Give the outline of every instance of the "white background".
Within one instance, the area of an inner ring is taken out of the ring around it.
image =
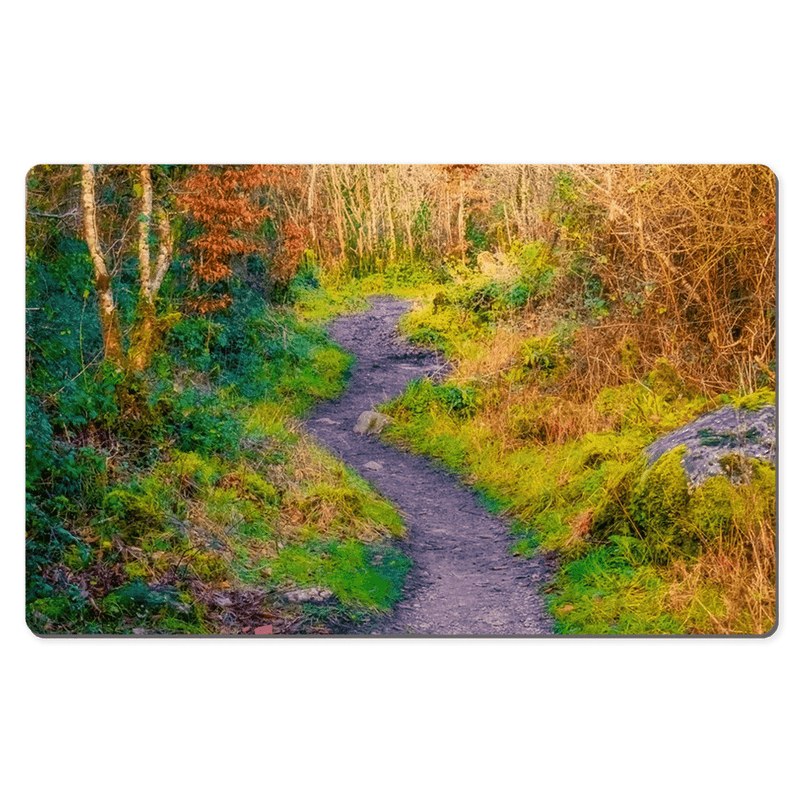
[[[796,512],[795,425],[790,413],[796,386],[792,346],[796,342],[797,106],[797,29],[786,3],[696,2],[525,3],[363,2],[247,3],[145,2],[38,2],[6,11],[2,31],[4,154],[2,161],[3,489],[2,583],[4,786],[20,798],[247,797],[489,797],[534,796],[624,798],[786,797],[796,791],[798,640]],[[767,163],[780,177],[781,514],[779,631],[767,640],[281,641],[42,641],[26,631],[23,610],[24,175],[36,163],[300,162]]]

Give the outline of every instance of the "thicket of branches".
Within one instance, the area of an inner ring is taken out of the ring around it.
[[[431,264],[455,260],[474,264],[480,251],[507,251],[517,244],[540,239],[562,265],[550,299],[560,313],[590,312],[582,317],[589,320],[575,342],[572,390],[579,392],[630,378],[630,369],[651,370],[658,358],[666,358],[686,377],[708,392],[737,388],[750,389],[774,382],[775,336],[775,181],[770,169],[756,165],[426,165],[332,165],[306,168],[304,208],[296,207],[295,218],[302,217],[315,258],[327,268],[366,272],[403,259]]]
[[[776,257],[775,178],[769,169],[758,165],[725,165],[629,166],[574,167],[567,173],[569,186],[556,192],[568,213],[559,214],[566,239],[571,239],[577,251],[586,254],[589,271],[600,278],[608,317],[581,332],[581,382],[583,386],[625,379],[633,355],[647,368],[664,356],[687,378],[709,392],[738,387],[752,391],[760,385],[774,383]],[[629,354],[624,364],[612,355],[623,349]]]

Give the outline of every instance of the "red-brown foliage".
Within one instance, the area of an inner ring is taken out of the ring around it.
[[[251,166],[243,168],[231,167],[212,169],[202,164],[185,182],[181,199],[183,206],[203,228],[203,232],[192,242],[199,256],[193,265],[196,276],[205,283],[215,283],[229,276],[231,272],[230,258],[234,255],[247,253],[256,249],[253,235],[257,226],[270,216],[269,210],[257,203],[254,197],[254,190],[266,184],[266,176],[261,166]]]
[[[272,219],[278,234],[278,243],[272,250],[274,278],[285,280],[291,277],[307,238],[307,229],[296,221],[282,219],[281,205],[286,206],[286,199],[295,193],[300,185],[301,171],[295,167],[279,165],[264,165],[212,167],[200,165],[184,183],[181,194],[182,207],[202,226],[202,232],[192,242],[197,256],[193,264],[194,273],[199,282],[210,286],[231,276],[234,257],[262,250],[268,252],[267,243],[256,235],[259,227],[266,219]],[[207,313],[227,307],[229,298],[204,296],[193,300],[192,309],[200,313]]]

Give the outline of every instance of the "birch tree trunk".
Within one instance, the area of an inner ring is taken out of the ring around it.
[[[154,270],[152,269],[149,256],[149,244],[144,248],[142,244],[142,230],[140,226],[140,295],[136,321],[131,337],[129,365],[134,371],[141,371],[148,366],[161,337],[171,325],[177,321],[177,316],[166,317],[159,323],[156,310],[155,299],[168,269],[171,258],[173,245],[169,220],[163,209],[158,210],[160,244]],[[142,186],[148,185],[148,196],[143,193],[140,223],[147,217],[148,224],[145,230],[144,238],[149,240],[149,216],[145,212],[146,207],[152,211],[152,185],[149,166],[142,168]]]
[[[150,262],[149,239],[152,211],[152,183],[150,165],[140,165],[140,179],[142,190],[142,200],[139,218],[139,266],[142,289],[149,286],[151,278],[150,271]]]
[[[172,239],[168,217],[162,209],[158,211],[160,244],[155,266],[151,261],[149,237],[153,213],[153,191],[150,165],[142,165],[139,172],[142,194],[138,225],[139,284],[139,300],[136,317],[131,335],[131,346],[127,358],[123,349],[119,318],[113,295],[109,270],[100,249],[97,227],[95,191],[95,174],[93,165],[82,165],[81,196],[84,220],[84,233],[94,267],[95,281],[105,358],[118,367],[140,371],[148,365],[159,338],[171,323],[177,321],[177,315],[168,316],[161,325],[156,317],[155,299],[168,269],[172,252]]]
[[[81,195],[84,233],[94,268],[95,285],[103,343],[105,359],[120,368],[123,364],[123,353],[118,313],[114,300],[109,271],[99,247],[96,221],[95,180],[94,165],[82,165]]]

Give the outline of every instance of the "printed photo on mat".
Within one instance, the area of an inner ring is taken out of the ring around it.
[[[776,627],[776,177],[759,165],[349,165],[39,165],[26,175],[26,621],[39,636],[373,636],[382,637],[767,636]]]

